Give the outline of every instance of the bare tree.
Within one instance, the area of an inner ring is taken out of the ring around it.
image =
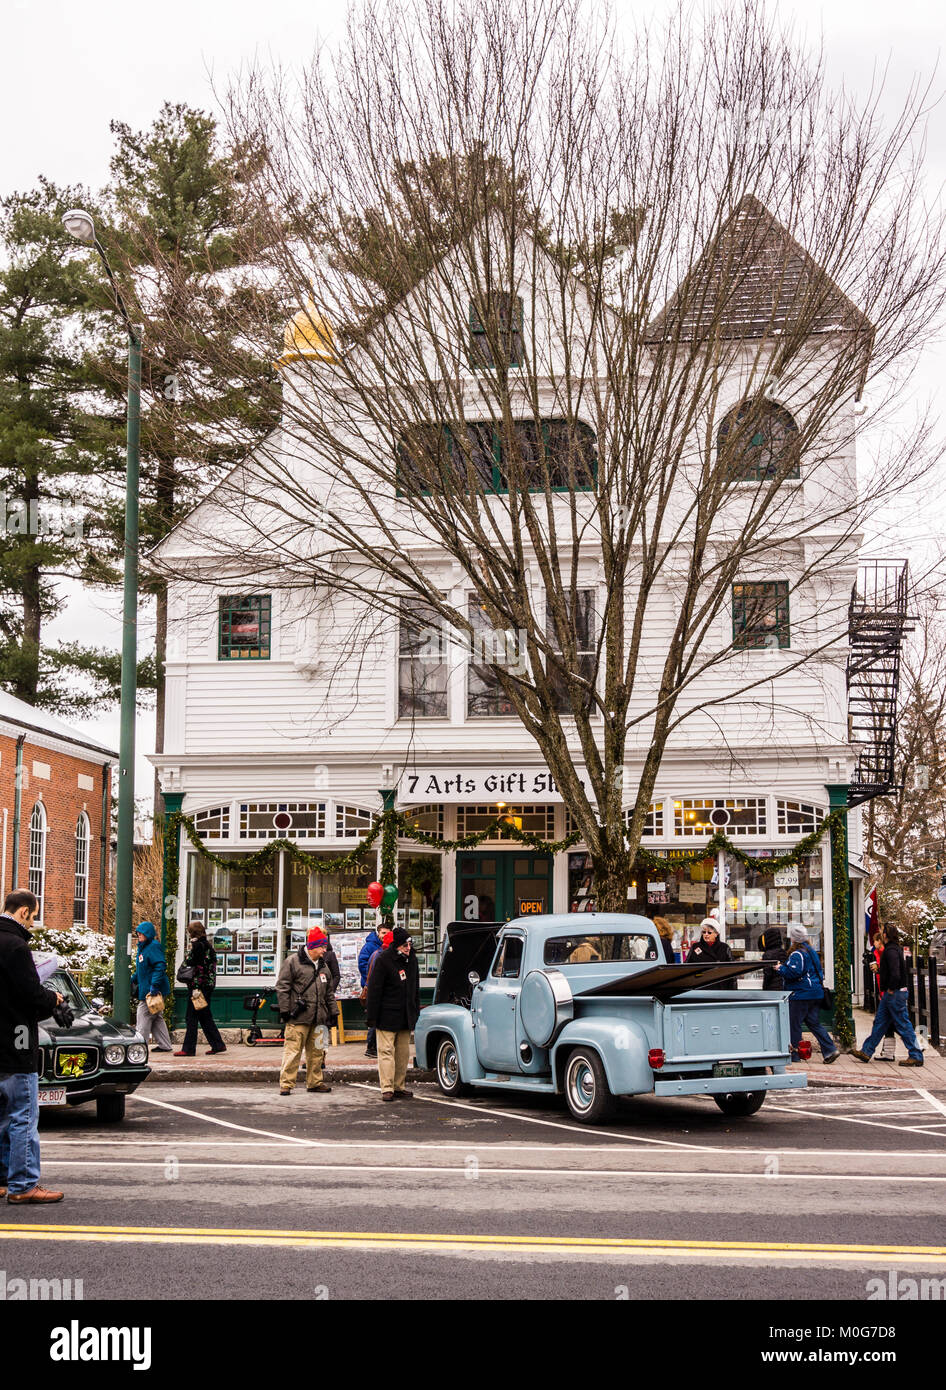
[[[935,592],[925,601],[902,665],[902,709],[896,732],[896,761],[901,783],[890,795],[869,802],[865,828],[865,856],[876,875],[882,904],[929,899],[940,885],[946,863],[946,644],[943,631],[944,596]]]
[[[160,552],[159,565],[196,583],[253,574],[332,604],[318,631],[341,667],[363,637],[370,660],[382,657],[380,630],[398,621],[415,655],[441,626],[449,640],[433,654],[428,694],[462,647],[470,660],[473,713],[515,713],[541,753],[593,858],[599,907],[620,909],[662,759],[681,743],[749,745],[789,727],[844,748],[843,712],[825,721],[791,675],[837,690],[850,591],[865,522],[924,475],[931,459],[929,421],[884,434],[899,384],[942,309],[946,280],[942,220],[923,204],[921,154],[927,91],[918,84],[893,122],[882,121],[880,88],[861,101],[829,89],[820,57],[804,52],[751,1],[711,11],[691,30],[689,11],[621,46],[609,19],[568,0],[414,0],[357,9],[340,48],[319,54],[300,80],[255,70],[228,99],[232,139],[266,151],[254,173],[254,216],[280,288],[307,306],[283,363],[282,423]],[[258,317],[246,301],[236,338],[257,348],[278,328],[263,297]],[[854,461],[855,435],[869,425],[878,444],[876,462]],[[459,610],[449,593],[461,583],[473,601]]]

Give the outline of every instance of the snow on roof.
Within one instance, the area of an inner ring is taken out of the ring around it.
[[[119,755],[47,711],[33,706],[0,689],[0,719],[25,729],[56,737],[116,760]]]

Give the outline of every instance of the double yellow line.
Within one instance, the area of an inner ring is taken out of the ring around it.
[[[326,1248],[419,1253],[554,1255],[560,1257],[603,1256],[691,1257],[721,1261],[760,1258],[777,1261],[817,1258],[830,1261],[869,1262],[887,1258],[908,1258],[938,1265],[946,1263],[946,1246],[868,1245],[821,1243],[663,1239],[438,1233],[342,1231],[303,1231],[278,1229],[171,1227],[0,1223],[0,1240],[281,1247],[322,1249]]]

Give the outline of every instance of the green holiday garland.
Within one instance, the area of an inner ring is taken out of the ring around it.
[[[328,873],[356,863],[363,852],[371,847],[382,833],[381,882],[395,882],[397,841],[399,837],[447,852],[476,848],[495,836],[498,831],[540,853],[556,854],[580,842],[581,834],[577,829],[559,841],[548,841],[533,833],[521,829],[508,817],[499,816],[480,830],[454,840],[446,840],[417,828],[403,812],[392,808],[378,814],[370,831],[347,855],[322,860],[284,839],[274,839],[254,853],[238,859],[225,858],[210,851],[199,835],[193,819],[179,811],[168,817],[167,828],[169,840],[176,842],[178,827],[183,828],[194,848],[206,859],[223,869],[252,872],[261,867],[282,851],[314,872]],[[719,831],[705,845],[683,854],[674,853],[673,858],[639,846],[636,854],[646,867],[657,869],[672,864],[682,866],[698,863],[723,851],[747,867],[759,871],[773,871],[799,863],[816,849],[824,835],[842,823],[846,808],[837,808],[791,849],[774,856],[752,856]]]

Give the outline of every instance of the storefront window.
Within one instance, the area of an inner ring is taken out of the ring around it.
[[[720,829],[732,837],[766,834],[766,797],[721,797],[717,798],[685,798],[674,801],[674,835],[709,838]],[[713,812],[728,812],[728,821],[720,815],[713,819]]]
[[[821,950],[824,919],[824,891],[822,847],[798,864],[770,872],[745,867],[731,856],[726,856],[726,934],[735,955],[759,950],[759,938],[764,930],[781,928],[783,940],[787,942],[787,928],[792,925],[803,925],[807,930],[810,943],[817,950]],[[753,856],[771,857],[784,852],[777,849],[753,850]]]
[[[218,983],[225,983],[227,977],[273,977],[277,974],[279,956],[278,905],[278,864],[274,859],[252,872],[219,867],[196,853],[188,856],[187,891],[187,920],[203,921],[217,954]],[[238,859],[242,854],[224,857]]]
[[[411,934],[413,948],[417,955],[421,976],[435,976],[439,967],[442,862],[440,854],[421,854],[401,851],[398,861],[398,879],[399,895],[395,913],[395,924],[405,927]]]
[[[512,819],[518,828],[541,836],[548,839],[554,839],[554,806],[550,805],[506,807],[501,809],[494,803],[490,805],[460,805],[457,810],[457,836],[461,837],[482,831],[501,814]],[[491,840],[508,840],[514,838],[506,829],[500,829],[491,836]]]

